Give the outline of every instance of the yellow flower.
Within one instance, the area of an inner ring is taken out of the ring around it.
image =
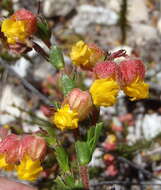
[[[106,141],[106,142],[111,143],[116,143],[116,139],[117,141],[116,136],[111,134],[112,135],[108,135]]]
[[[67,129],[73,129],[78,127],[78,114],[75,110],[71,110],[69,105],[67,104],[65,104],[62,108],[58,109],[58,110],[54,115],[52,119],[52,120],[55,124],[57,127],[58,128],[62,130]]]
[[[81,68],[89,70],[93,68],[93,67],[99,60],[105,56],[105,52],[100,48],[97,45],[93,44],[87,44],[82,41],[78,41],[72,48],[70,55],[71,59],[75,65],[80,66]]]
[[[138,79],[140,78],[137,78],[137,79],[128,85],[124,87],[123,86],[123,90],[127,96],[131,97],[130,100],[132,101],[142,99],[148,98],[149,96],[149,85],[145,83],[143,83],[145,82]]]
[[[24,180],[33,181],[37,179],[39,177],[40,173],[43,169],[41,166],[41,164],[39,160],[37,160],[33,161],[28,155],[25,155],[23,159],[17,167],[18,168],[16,168],[19,179]]]
[[[90,67],[92,66],[90,60],[90,56],[91,58],[92,53],[91,49],[82,41],[78,41],[76,44],[76,45],[73,46],[70,54],[71,58],[71,59],[73,62],[75,64],[79,66],[86,67]]]
[[[14,165],[12,164],[7,163],[5,157],[6,156],[1,154],[0,157],[0,169],[2,169],[8,171],[13,171],[14,169]]]
[[[7,42],[10,44],[15,44],[16,42],[20,42],[24,43],[29,34],[28,33],[26,25],[27,25],[26,21],[16,20],[9,19],[5,19],[2,23],[1,30],[7,38]]]
[[[119,89],[119,86],[116,81],[115,81],[111,79],[97,79],[99,80],[95,80],[90,89],[90,92],[92,96],[94,104],[97,106],[111,106],[116,103],[116,97],[118,93]]]

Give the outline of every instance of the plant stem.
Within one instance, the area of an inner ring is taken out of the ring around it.
[[[80,166],[80,177],[81,177],[84,189],[85,190],[89,190],[89,179],[88,166]]]

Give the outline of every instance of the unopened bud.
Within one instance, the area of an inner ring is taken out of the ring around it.
[[[26,155],[31,156],[29,157],[33,160],[43,159],[46,153],[46,143],[44,139],[40,137],[33,135],[27,135],[23,137],[21,141],[21,145],[22,149],[20,157],[20,159],[24,159],[22,158]]]
[[[0,153],[1,155],[5,155],[6,159],[7,162],[10,163],[15,163],[19,161],[19,152],[20,142],[21,138],[17,135],[11,134],[13,135],[9,135],[4,139],[0,142]]]
[[[142,81],[143,79],[144,81],[145,72],[145,68],[143,63],[140,59],[136,59],[129,57],[127,59],[121,62],[118,66],[118,77],[117,75],[119,83],[124,86],[125,85],[127,85],[136,80],[137,78]]]
[[[107,176],[109,176],[113,177],[117,175],[118,173],[118,171],[115,165],[113,164],[111,164],[111,165],[107,167],[106,172],[105,172]]]
[[[72,110],[73,110],[77,111],[79,119],[79,120],[83,120],[84,119],[88,116],[92,109],[93,108],[92,99],[89,93],[90,92],[79,90],[81,89],[76,88],[74,89],[68,94],[63,103],[64,104],[69,104],[69,105],[71,109]]]
[[[105,62],[101,62],[97,63],[93,70],[96,76],[96,78],[100,78],[98,79],[105,78],[111,78],[115,79],[117,68],[117,66],[115,62],[111,61],[103,61]]]

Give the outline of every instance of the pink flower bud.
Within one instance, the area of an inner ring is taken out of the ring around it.
[[[36,15],[35,15],[31,12],[25,9],[21,9],[17,11],[11,16],[11,19],[18,21],[26,21],[27,25],[27,30],[29,34],[30,35],[36,32],[37,28],[37,20]]]
[[[107,176],[112,176],[113,177],[117,175],[118,173],[118,171],[116,167],[114,166],[116,165],[111,164],[113,165],[108,166],[105,173],[106,173]]]
[[[119,82],[120,82],[121,85],[127,85],[129,84],[138,78],[139,80],[143,80],[145,75],[145,68],[143,63],[140,59],[129,57],[128,58],[121,62],[118,66],[118,73],[117,77]]]
[[[85,119],[89,114],[91,110],[92,111],[93,106],[92,99],[89,93],[90,92],[79,90],[81,89],[76,88],[74,89],[68,94],[63,103],[63,105],[68,104],[69,104],[69,105],[71,109],[72,110],[73,110],[77,111],[79,119],[81,120]]]
[[[117,69],[117,66],[115,62],[111,61],[103,61],[105,62],[101,62],[97,63],[93,70],[96,76],[96,77],[101,79],[102,78],[111,78],[109,77],[115,78],[116,73]]]
[[[22,158],[26,155],[29,155],[31,159],[35,160],[39,159],[43,159],[46,153],[46,143],[44,139],[40,137],[33,135],[26,135],[22,137],[21,144],[21,149],[20,153],[21,151],[20,159],[24,159]]]
[[[0,142],[0,154],[5,154],[6,156],[6,161],[9,163],[15,163],[19,161],[19,154],[20,140],[21,138],[17,135],[11,134],[13,135],[8,135],[5,139]]]

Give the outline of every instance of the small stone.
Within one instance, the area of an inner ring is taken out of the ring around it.
[[[71,24],[71,28],[75,30],[75,32],[81,34],[85,34],[89,25],[96,24],[105,25],[107,26],[116,24],[118,20],[118,15],[113,11],[109,9],[98,6],[86,5],[82,5],[77,8],[78,13],[73,19]]]
[[[131,21],[131,23],[138,22],[147,22],[149,18],[148,17],[148,7],[147,9],[145,0],[131,0],[133,1],[129,1],[128,6],[128,17],[127,17],[130,23]]]
[[[157,115],[159,114],[153,113],[155,114],[146,114],[143,121],[142,125],[144,137],[148,140],[149,140],[155,137],[159,134],[161,133],[161,116]]]
[[[1,112],[8,112],[3,114],[0,114],[0,124],[5,124],[15,120],[15,117],[20,117],[21,113],[21,111],[17,108],[12,106],[15,105],[18,107],[25,108],[26,106],[25,100],[23,96],[22,88],[20,87],[16,87],[12,85],[6,85],[3,90],[2,93],[2,95],[0,101],[0,108]],[[8,113],[10,114],[7,114]]]
[[[43,8],[43,12],[46,17],[61,16],[65,16],[71,12],[73,8],[74,9],[75,7],[77,2],[75,1],[77,0],[69,0],[71,1],[63,0],[46,0],[45,2],[44,0]]]
[[[153,27],[149,25],[145,24],[137,23],[136,25],[136,23],[131,25],[132,29],[128,34],[128,38],[126,39],[128,39],[130,43],[134,43],[138,45],[142,45],[146,43],[144,42],[155,40],[159,39],[158,38],[157,32],[156,28]]]
[[[157,28],[160,34],[161,34],[161,17],[158,21],[157,26]]]
[[[17,61],[16,61],[15,65],[11,66],[14,71],[22,77],[25,77],[27,74],[28,68],[29,70],[30,62],[29,61],[22,57]]]

